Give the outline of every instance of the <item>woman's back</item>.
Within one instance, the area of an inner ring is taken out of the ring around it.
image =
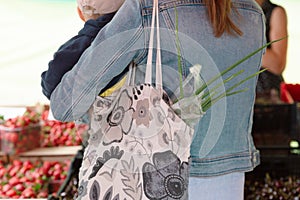
[[[166,72],[163,76],[166,87],[172,91],[179,87],[179,81],[177,72],[171,73],[178,70],[178,61],[176,55],[178,51],[186,62],[182,62],[182,66],[184,75],[188,74],[188,69],[195,64],[202,65],[201,76],[204,82],[208,82],[213,77],[218,75],[227,68],[258,48],[264,45],[264,26],[262,10],[252,1],[233,1],[234,8],[232,16],[230,16],[233,21],[242,32],[242,35],[225,33],[219,37],[215,37],[213,29],[207,16],[207,10],[203,1],[199,0],[192,1],[188,0],[176,1],[160,0],[160,25],[163,29],[161,34],[162,42],[161,47],[163,51],[162,57]],[[252,107],[254,103],[255,93],[256,77],[241,85],[238,89],[248,88],[248,91],[225,98],[220,101],[211,108],[204,116],[195,130],[196,134],[191,149],[192,163],[191,176],[209,176],[222,174],[237,170],[243,170],[247,171],[253,169],[259,162],[259,156],[253,145],[251,134],[252,116]],[[229,73],[245,70],[242,74],[224,85],[223,91],[229,88],[234,84],[248,76],[257,72],[260,67],[261,57],[260,53],[241,64],[234,70]],[[171,32],[177,27],[178,32],[179,50],[176,46],[176,33]],[[145,24],[150,24],[150,18],[144,17]],[[145,3],[145,7],[152,4],[151,0]],[[223,80],[230,75],[230,74],[223,76]],[[144,12],[145,16],[151,13]]]

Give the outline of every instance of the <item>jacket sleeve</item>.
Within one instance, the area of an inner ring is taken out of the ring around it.
[[[127,68],[127,66],[138,54],[136,49],[144,48],[145,39],[141,37],[143,34],[141,10],[139,0],[131,0],[129,1],[125,1],[123,5],[113,18],[111,22],[104,27],[99,33],[91,45],[83,54],[75,66],[68,72],[64,76],[53,92],[50,98],[50,107],[54,117],[58,120],[63,121],[73,121],[78,120],[87,113],[99,92],[110,82]],[[142,47],[136,47],[141,40],[143,43]]]
[[[53,91],[61,80],[61,79],[66,72],[72,69],[72,67],[76,64],[79,59],[81,55],[88,46],[90,46],[91,40],[91,38],[84,36],[79,36],[73,38],[62,46],[59,49],[54,55],[53,60],[50,61],[48,65],[48,70],[43,72],[41,76],[42,80],[41,82],[42,90],[43,94],[49,99]]]
[[[64,74],[73,68],[73,67],[78,61],[83,52],[89,47],[94,39],[98,33],[112,18],[115,13],[111,13],[103,16],[95,20],[88,20],[85,24],[83,28],[79,31],[78,35],[72,38],[60,47],[57,52],[54,53],[53,60],[50,61],[48,65],[48,70],[43,72],[41,76],[41,81],[42,91],[45,96],[49,99],[53,91],[61,80]]]

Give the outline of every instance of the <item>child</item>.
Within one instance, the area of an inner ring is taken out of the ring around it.
[[[78,35],[75,36],[62,45],[54,55],[52,60],[48,63],[48,70],[43,72],[41,76],[42,80],[41,83],[43,93],[49,100],[52,93],[56,87],[60,82],[64,74],[70,70],[78,61],[83,52],[89,47],[96,36],[101,29],[112,19],[116,12],[121,6],[124,0],[77,0],[77,9],[79,16],[85,23],[83,28],[79,31]]]

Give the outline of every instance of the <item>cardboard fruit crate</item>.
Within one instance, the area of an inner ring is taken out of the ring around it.
[[[15,128],[6,127],[0,124],[1,151],[5,154],[10,155],[14,155],[30,150],[40,147],[41,139],[40,135],[41,129],[41,128],[40,124],[33,124],[28,126]]]

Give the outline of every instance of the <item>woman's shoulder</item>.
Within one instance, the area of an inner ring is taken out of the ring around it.
[[[279,5],[277,5],[273,10],[272,15],[276,15],[280,17],[285,17],[287,14],[285,8]]]
[[[270,23],[271,25],[274,24],[273,27],[277,28],[279,32],[286,31],[287,25],[287,14],[285,9],[281,6],[278,6],[273,9],[273,10],[270,17]]]

